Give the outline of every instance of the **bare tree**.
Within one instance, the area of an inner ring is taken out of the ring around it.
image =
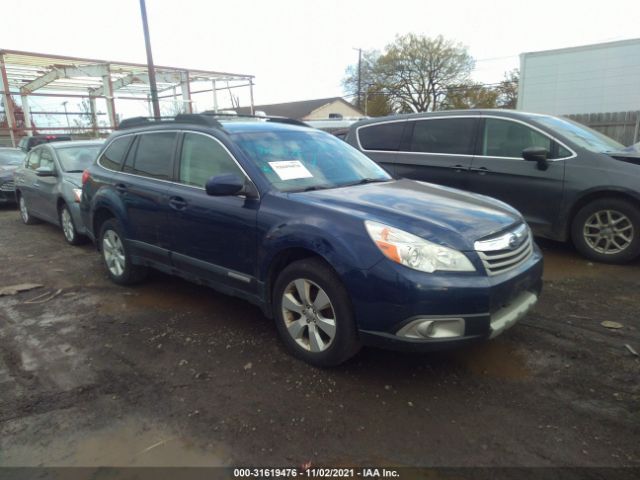
[[[519,69],[514,69],[504,74],[504,78],[496,88],[499,93],[497,103],[500,108],[516,109],[517,105],[519,81]]]

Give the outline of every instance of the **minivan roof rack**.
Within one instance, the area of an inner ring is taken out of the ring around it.
[[[207,126],[222,129],[222,125],[214,118],[207,115],[199,114],[179,114],[173,117],[147,117],[141,116],[124,119],[119,123],[118,128],[120,130],[131,128],[148,126],[160,124],[173,123],[187,123]]]

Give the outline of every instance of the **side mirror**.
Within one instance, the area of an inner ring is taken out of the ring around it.
[[[522,157],[527,161],[536,161],[540,170],[545,170],[548,168],[548,164],[547,160],[549,151],[542,147],[530,147],[522,150]]]
[[[48,167],[40,167],[35,170],[37,177],[52,177],[56,176],[56,174],[55,170]]]
[[[245,185],[244,179],[235,174],[225,174],[223,175],[213,176],[206,182],[205,189],[207,194],[211,196],[229,196],[236,195],[243,192]]]

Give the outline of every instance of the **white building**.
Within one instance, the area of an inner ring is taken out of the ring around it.
[[[517,108],[520,110],[558,115],[585,114],[640,111],[640,39],[632,39],[577,47],[520,54],[520,82]]]

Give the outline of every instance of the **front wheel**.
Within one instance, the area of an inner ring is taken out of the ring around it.
[[[19,195],[19,209],[21,218],[24,224],[28,225],[32,225],[38,223],[37,219],[33,217],[30,213],[25,199],[23,195]]]
[[[59,217],[60,224],[62,228],[65,239],[70,245],[77,245],[81,244],[84,239],[77,231],[75,224],[68,206],[65,203],[60,209],[59,213]]]
[[[114,282],[121,285],[129,285],[138,283],[146,277],[147,271],[146,267],[133,264],[130,257],[121,226],[115,219],[110,219],[104,222],[100,230],[100,247],[104,263],[110,278]]]
[[[629,262],[640,255],[640,210],[628,201],[614,198],[593,201],[579,210],[572,223],[572,239],[577,249],[585,256],[596,261],[619,264]]]
[[[293,355],[315,366],[324,367],[336,366],[354,355],[360,347],[350,299],[340,279],[333,269],[319,259],[305,259],[293,263],[284,269],[275,282],[273,293],[273,301],[274,315],[279,334],[285,345]]]

